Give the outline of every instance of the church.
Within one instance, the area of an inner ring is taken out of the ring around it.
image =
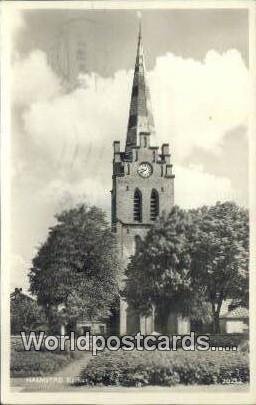
[[[125,148],[122,152],[119,141],[115,141],[113,145],[113,182],[111,194],[112,228],[117,238],[119,253],[125,265],[127,265],[130,257],[135,252],[136,246],[152,226],[162,211],[169,212],[174,204],[174,177],[171,156],[168,143],[164,143],[161,148],[154,145],[156,136],[150,98],[150,94],[146,79],[146,74],[141,33],[141,27],[139,33],[132,89]],[[116,331],[121,335],[137,333],[139,331],[144,334],[149,334],[156,331],[154,310],[151,315],[146,317],[137,313],[135,309],[129,307],[124,299],[120,297],[119,326]],[[190,323],[188,319],[184,319],[178,314],[174,314],[167,308],[170,313],[168,320],[167,330],[171,333],[186,333],[190,331]]]

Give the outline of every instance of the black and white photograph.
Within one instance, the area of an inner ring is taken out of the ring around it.
[[[255,255],[255,177],[255,101],[252,95],[255,71],[253,49],[255,2],[238,2],[171,1],[139,2],[5,1],[2,5],[2,229],[1,305],[2,309],[2,404],[45,404],[75,403],[120,404],[186,404],[256,404],[254,365],[255,361],[255,308],[253,300],[255,296]]]

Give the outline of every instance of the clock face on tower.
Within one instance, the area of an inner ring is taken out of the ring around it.
[[[146,178],[150,176],[152,174],[153,170],[152,165],[147,162],[143,162],[145,163],[141,163],[138,168],[138,174],[142,177]]]

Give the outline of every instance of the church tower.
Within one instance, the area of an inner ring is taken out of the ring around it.
[[[138,39],[137,53],[133,81],[125,149],[121,152],[119,140],[114,143],[112,200],[112,229],[116,234],[120,256],[126,265],[130,257],[135,251],[137,242],[144,237],[162,211],[169,212],[174,204],[174,177],[170,160],[169,144],[165,143],[161,147],[150,145],[155,138],[155,131],[150,99],[149,89],[147,84],[141,33],[140,28]],[[125,301],[121,299],[120,310],[120,334],[135,333],[141,329],[141,317],[128,307]]]

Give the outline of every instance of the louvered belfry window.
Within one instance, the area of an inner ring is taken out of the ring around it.
[[[157,218],[159,214],[159,196],[157,191],[156,190],[152,190],[150,202],[150,219],[153,221],[155,221]]]
[[[142,197],[141,192],[137,189],[136,188],[134,195],[134,202],[133,213],[134,221],[141,222],[142,220]]]

